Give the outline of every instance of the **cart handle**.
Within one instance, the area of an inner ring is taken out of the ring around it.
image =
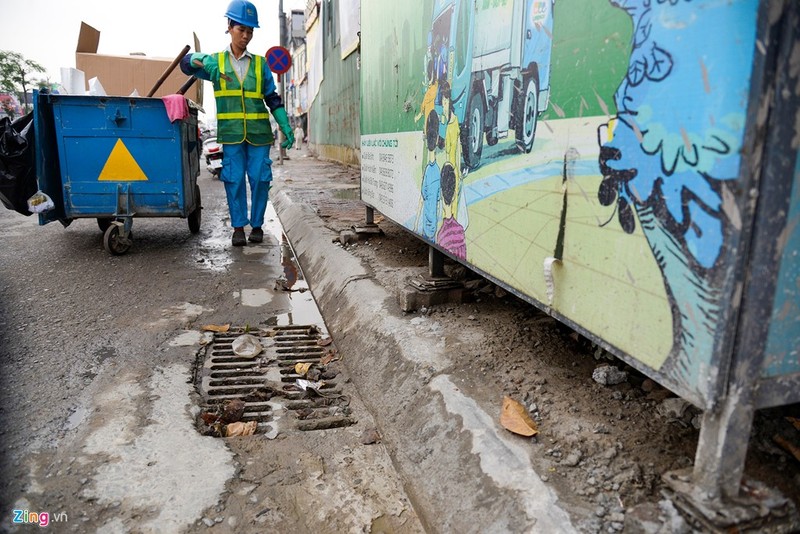
[[[189,52],[191,46],[186,45],[181,52],[172,62],[162,74],[155,84],[152,88],[147,95],[147,97],[152,97],[153,95],[163,83],[166,79],[172,72],[179,63],[184,56]]]

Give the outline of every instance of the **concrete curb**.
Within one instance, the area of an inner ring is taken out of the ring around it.
[[[457,387],[457,379],[447,373],[451,365],[446,342],[427,318],[403,316],[394,298],[375,281],[369,270],[356,258],[331,242],[336,235],[325,226],[310,207],[297,203],[280,188],[271,198],[324,318],[358,391],[374,417],[380,433],[418,515],[429,531],[440,532],[574,532],[569,516],[558,504],[554,491],[544,484],[532,466],[529,450],[520,439],[503,430],[497,423],[497,414],[489,414]]]

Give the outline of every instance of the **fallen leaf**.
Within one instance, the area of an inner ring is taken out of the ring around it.
[[[207,425],[211,425],[219,420],[219,416],[217,414],[210,412],[202,412],[201,414],[201,418],[204,422]]]
[[[339,360],[340,358],[337,353],[336,349],[329,349],[325,355],[321,357],[320,363],[323,365],[327,365],[333,361]]]
[[[326,384],[322,381],[314,382],[302,379],[297,379],[294,384],[304,391],[309,389],[313,390],[319,393],[319,390]]]
[[[225,435],[226,437],[241,436],[245,436],[254,435],[257,427],[257,421],[250,421],[245,423],[241,422],[236,422],[226,425]]]
[[[294,368],[296,374],[300,375],[301,376],[305,376],[308,372],[312,364],[310,363],[297,363]]]
[[[795,445],[786,439],[781,436],[777,434],[773,436],[773,441],[774,441],[785,450],[794,456],[796,460],[800,461],[800,446]]]
[[[786,419],[788,421],[799,431],[800,431],[800,418],[790,417],[787,416]]]
[[[303,420],[307,419],[309,417],[313,414],[314,410],[310,408],[304,408],[295,411],[295,415],[298,419]]]
[[[216,325],[210,324],[202,326],[202,331],[208,331],[220,333],[224,333],[229,331],[231,324],[220,325]]]
[[[330,337],[326,337],[318,340],[317,343],[320,346],[327,346],[331,344],[332,342],[332,338]]]
[[[525,436],[532,436],[537,434],[538,430],[535,422],[531,419],[523,405],[507,396],[504,397],[500,420],[501,425],[508,430],[517,434]]]

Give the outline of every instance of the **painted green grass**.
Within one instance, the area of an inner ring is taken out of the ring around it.
[[[625,234],[614,218],[608,225],[600,226],[610,214],[583,192],[596,191],[600,180],[599,176],[581,178],[581,182],[570,182],[564,249],[564,261],[553,269],[555,288],[553,309],[654,369],[660,368],[672,348],[672,317],[661,274],[644,235],[638,227],[633,235]],[[561,175],[510,189],[469,207],[470,223],[467,229],[467,259],[471,263],[545,304],[548,300],[543,268],[544,259],[553,255],[557,238],[561,204]]]

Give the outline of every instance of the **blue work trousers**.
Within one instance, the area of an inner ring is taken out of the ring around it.
[[[254,228],[262,227],[272,179],[271,160],[269,156],[270,146],[257,146],[244,142],[237,144],[224,144],[223,151],[222,169],[220,175],[220,180],[224,183],[232,227],[243,227],[249,224]],[[251,206],[248,220],[247,197],[247,182],[250,187]]]

